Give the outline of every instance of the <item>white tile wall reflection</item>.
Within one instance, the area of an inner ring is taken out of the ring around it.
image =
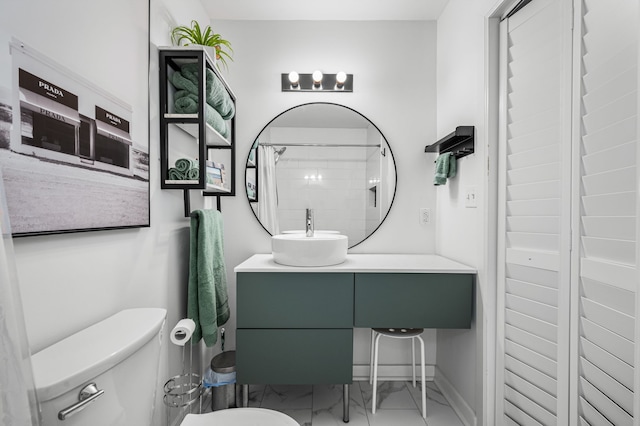
[[[340,230],[350,229],[347,235],[350,241],[359,241],[364,239],[366,228],[368,192],[367,177],[367,158],[370,151],[379,151],[375,148],[349,147],[307,147],[289,146],[278,162],[276,170],[278,190],[280,230],[304,229],[304,216],[306,207],[315,210],[315,229]]]

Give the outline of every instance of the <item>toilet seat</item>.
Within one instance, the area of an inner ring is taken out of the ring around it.
[[[280,412],[272,410],[259,408],[233,408],[202,414],[187,414],[181,424],[181,426],[220,426],[224,425],[245,426],[300,426],[297,422],[290,417]]]

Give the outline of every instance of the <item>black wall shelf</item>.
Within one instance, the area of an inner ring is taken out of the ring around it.
[[[458,126],[455,131],[434,143],[425,147],[425,152],[436,152],[440,154],[448,152],[452,152],[454,156],[458,159],[470,154],[474,153],[475,137],[475,133],[474,126]]]
[[[201,46],[159,47],[160,120],[161,189],[180,189],[184,191],[185,218],[190,216],[190,190],[201,190],[202,196],[217,196],[217,207],[220,211],[220,196],[235,196],[235,114],[227,121],[229,134],[226,138],[206,122],[205,80],[206,70],[210,70],[222,84],[235,108],[236,97],[206,51]],[[198,112],[191,114],[177,113],[173,105],[176,89],[169,81],[171,75],[187,63],[195,63],[201,71],[197,74],[200,81],[198,85]],[[198,179],[170,180],[168,172],[172,164],[169,156],[190,158],[197,161],[200,172]],[[228,184],[223,186],[209,184],[206,180],[206,160],[226,163],[225,171]],[[171,125],[183,131],[195,142],[192,146],[187,141],[181,145],[171,154],[169,144]],[[219,156],[225,159],[220,161]]]

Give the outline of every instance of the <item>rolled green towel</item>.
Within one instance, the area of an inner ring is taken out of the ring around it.
[[[175,168],[170,168],[168,171],[168,178],[171,180],[184,180],[185,178],[185,174]]]
[[[191,169],[196,168],[198,168],[198,163],[194,160],[186,158],[181,158],[175,161],[175,169],[176,169],[185,175],[185,177],[187,176],[187,172]]]
[[[192,180],[198,180],[199,178],[199,169],[197,168],[190,168],[186,173],[186,178]]]
[[[174,86],[178,89],[187,91],[189,94],[198,95],[198,81],[192,81],[184,76],[181,71],[176,71],[171,75],[170,80]]]
[[[198,96],[190,94],[185,90],[180,90],[175,93],[175,99],[174,103],[176,112],[183,114],[193,114],[198,113]]]
[[[227,120],[232,119],[235,114],[235,108],[232,100],[224,85],[210,68],[206,68],[206,83],[205,98],[207,103],[220,113],[223,119]],[[196,102],[197,100],[199,81],[199,69],[196,63],[182,65],[181,71],[173,73],[171,81],[176,88],[187,91],[190,94],[196,95]]]
[[[181,113],[189,114],[198,112],[198,107],[197,96],[188,93],[187,91],[182,90],[176,92],[175,97],[174,104],[176,112]],[[207,104],[205,106],[205,121],[217,131],[225,138],[228,138],[230,132],[228,124],[214,108]]]

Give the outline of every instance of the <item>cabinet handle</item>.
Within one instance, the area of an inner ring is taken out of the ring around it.
[[[76,403],[62,410],[58,414],[58,418],[63,421],[67,418],[77,413],[83,409],[88,405],[104,394],[104,390],[98,390],[96,383],[90,383],[83,388],[80,392],[78,397],[79,401]]]

